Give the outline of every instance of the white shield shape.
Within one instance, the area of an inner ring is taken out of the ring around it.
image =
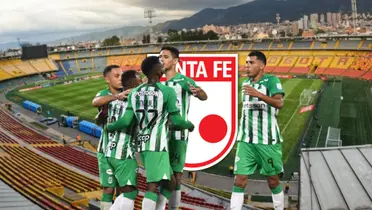
[[[238,93],[238,55],[234,54],[180,54],[181,61],[177,67],[177,71],[191,78],[207,93],[208,97],[207,101],[201,101],[194,97],[191,98],[188,118],[195,126],[194,132],[189,133],[189,138],[186,157],[185,170],[194,171],[206,169],[220,162],[231,150],[236,140],[238,121],[237,119],[238,115],[237,97]],[[147,56],[159,56],[151,54]]]

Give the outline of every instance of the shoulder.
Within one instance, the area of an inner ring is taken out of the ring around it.
[[[156,83],[157,88],[161,91],[162,94],[166,96],[171,94],[175,93],[175,90],[174,89],[163,84],[159,82],[160,83]]]
[[[279,78],[277,76],[270,74],[265,74],[264,77],[264,79],[267,79],[269,81],[279,81]]]
[[[105,89],[104,89],[100,91],[96,94],[96,97],[105,96],[109,95],[110,93],[109,89],[107,88]]]
[[[246,78],[248,79],[243,80],[242,84],[249,84],[251,82],[251,78]]]

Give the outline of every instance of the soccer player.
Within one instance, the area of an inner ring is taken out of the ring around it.
[[[247,186],[248,176],[254,173],[257,167],[262,175],[266,176],[268,185],[272,192],[272,197],[275,210],[284,210],[284,195],[280,185],[279,176],[283,171],[282,156],[282,144],[283,140],[281,136],[276,118],[278,112],[283,106],[283,100],[284,92],[281,84],[278,78],[274,76],[264,74],[264,70],[266,63],[266,57],[262,52],[256,51],[252,51],[248,56],[246,62],[246,67],[248,78],[242,83],[242,112],[237,140],[238,144],[236,152],[234,172],[235,178],[230,206],[232,210],[237,210],[242,208],[244,197],[244,188]]]
[[[129,126],[133,120],[137,120],[139,129],[137,140],[141,157],[146,173],[146,177],[148,185],[142,204],[142,210],[155,210],[158,197],[156,191],[158,186],[166,186],[168,188],[162,187],[160,192],[168,201],[172,190],[174,190],[174,186],[169,184],[170,180],[174,179],[169,159],[168,146],[168,117],[174,129],[189,129],[190,132],[194,129],[194,125],[190,122],[183,119],[179,113],[180,112],[176,105],[177,96],[174,90],[160,83],[160,79],[163,74],[163,67],[157,56],[151,56],[144,59],[141,65],[141,69],[148,79],[147,83],[141,85],[133,90],[128,97],[128,105],[124,116],[115,123],[108,125],[108,130],[111,131],[119,130]]]
[[[137,175],[138,165],[135,156],[135,149],[134,140],[136,132],[136,123],[134,120],[131,126],[122,130],[113,132],[109,132],[109,140],[105,154],[108,162],[108,166],[115,177],[115,182],[120,189],[120,193],[115,193],[118,195],[110,210],[118,210],[123,209],[127,210],[134,209],[134,202],[138,192],[137,187]],[[108,115],[108,122],[113,123],[125,114],[125,111],[128,104],[128,99],[116,100],[110,103],[110,107]],[[134,88],[141,84],[141,80],[135,70],[128,70],[122,74],[122,82],[124,91]]]
[[[116,184],[114,181],[115,180],[112,171],[110,171],[109,163],[105,157],[105,152],[109,141],[109,137],[107,129],[107,117],[104,112],[109,112],[108,107],[111,104],[110,108],[116,108],[112,104],[115,101],[125,99],[131,90],[121,92],[123,87],[121,81],[122,71],[120,67],[116,65],[109,65],[103,70],[103,75],[108,85],[108,87],[97,94],[93,100],[92,105],[99,108],[100,112],[98,116],[98,120],[103,127],[103,131],[101,136],[99,142],[97,149],[97,156],[99,169],[100,183],[103,189],[102,192],[101,202],[100,204],[101,210],[106,210],[110,209],[113,200],[113,196]],[[114,110],[110,110],[111,114]]]
[[[208,99],[208,97],[204,90],[195,84],[195,81],[188,77],[177,72],[176,70],[176,66],[179,61],[179,52],[177,48],[165,46],[161,49],[160,56],[160,61],[162,62],[166,77],[165,85],[174,89],[177,95],[177,106],[180,110],[181,116],[187,120],[191,96],[194,96],[203,101]],[[169,149],[171,166],[176,179],[176,190],[172,192],[168,205],[169,210],[178,209],[181,201],[181,182],[186,156],[188,137],[188,130],[177,131],[173,130],[170,132]],[[165,200],[160,195],[158,203],[162,203],[165,209]]]

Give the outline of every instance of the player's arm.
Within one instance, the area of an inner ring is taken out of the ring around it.
[[[131,126],[132,123],[134,119],[135,114],[134,114],[131,101],[131,94],[129,94],[128,99],[128,104],[126,108],[124,116],[118,119],[116,122],[108,124],[107,129],[109,132],[118,131]]]
[[[187,87],[189,92],[194,96],[198,98],[198,99],[203,101],[207,100],[208,97],[205,91],[200,87],[196,85],[195,81],[189,78],[188,79],[188,87]]]
[[[123,129],[131,126],[132,122],[134,119],[134,113],[132,109],[129,109],[127,108],[123,117],[119,118],[116,122],[108,124],[107,129],[110,132],[119,131]]]
[[[172,130],[183,130],[187,129],[191,131],[194,129],[194,125],[189,121],[183,119],[179,113],[179,112],[177,113],[172,113],[170,116],[171,123],[172,127]]]
[[[260,95],[258,98],[259,98],[266,103],[278,109],[280,109],[282,108],[284,103],[283,100],[283,95],[281,94],[275,94],[275,95],[271,97],[263,94],[261,92]]]
[[[244,85],[243,88],[243,92],[245,95],[249,95],[253,97],[256,97],[275,108],[280,109],[282,108],[284,103],[283,98],[285,94],[278,78],[275,77],[271,79],[271,80],[268,88],[270,93],[270,96],[263,94],[254,88],[249,85]]]
[[[95,107],[100,107],[111,102],[112,101],[117,100],[121,100],[128,97],[128,93],[129,94],[131,90],[127,90],[118,94],[112,95],[103,96],[99,96],[99,94],[93,99],[92,104]]]
[[[172,127],[172,129],[177,130],[182,130],[187,129],[191,131],[194,129],[194,125],[189,121],[185,120],[180,114],[180,111],[176,105],[177,98],[174,90],[169,88],[169,92],[167,104],[167,110],[170,115],[170,119]]]

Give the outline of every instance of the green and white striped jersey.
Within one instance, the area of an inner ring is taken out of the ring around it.
[[[177,99],[177,106],[180,110],[180,113],[182,117],[186,120],[188,120],[188,115],[190,104],[190,99],[192,95],[192,93],[189,87],[188,82],[192,85],[196,87],[198,87],[195,83],[195,81],[188,77],[177,72],[176,76],[165,82],[165,85],[174,89],[176,93]],[[170,135],[170,140],[181,140],[188,141],[189,132],[186,128],[186,130],[178,131],[172,131],[170,132],[171,136]]]
[[[98,152],[104,152],[106,157],[112,157],[117,159],[121,159],[134,158],[134,154],[133,139],[132,139],[135,134],[135,125],[133,125],[129,128],[114,132],[107,132],[107,125],[104,125],[101,137],[99,143],[98,148]],[[108,118],[107,120],[109,124],[116,121],[124,115],[128,102],[121,100],[113,100],[108,105]],[[109,88],[98,93],[96,97],[100,96],[104,96],[111,95]]]
[[[174,90],[158,82],[155,84],[143,84],[133,89],[128,98],[128,110],[133,110],[138,123],[138,134],[136,140],[136,144],[138,147],[139,152],[146,151],[159,151],[168,152],[168,116],[179,111],[176,105],[177,98]]]
[[[244,95],[243,90],[241,95],[242,99],[242,113],[241,117],[240,122],[237,141],[241,141],[249,143],[269,145],[278,144],[284,141],[280,133],[276,117],[279,110],[273,107],[256,97],[251,97],[248,95]],[[251,81],[251,78],[249,78],[242,83],[242,87],[247,84],[251,86],[256,89],[263,94],[271,97],[277,94],[285,94],[279,79],[275,76],[271,75],[264,75],[260,80],[255,83]]]

